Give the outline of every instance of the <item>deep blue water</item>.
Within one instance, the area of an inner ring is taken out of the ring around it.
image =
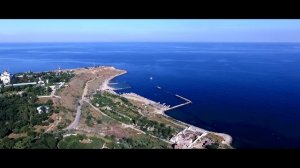
[[[35,44],[0,44],[0,70],[7,69],[12,73],[26,71],[43,71],[56,69],[58,65],[63,68],[72,68],[95,65],[110,65],[127,70],[128,74],[119,77],[113,80],[121,84],[114,87],[131,86],[131,89],[120,90],[119,92],[134,92],[154,100],[172,105],[178,104],[182,102],[173,95],[178,94],[192,100],[193,104],[166,113],[175,118],[212,131],[228,133],[234,137],[233,145],[237,148],[300,148],[300,43],[66,43],[37,43]],[[160,85],[161,91],[155,87]]]

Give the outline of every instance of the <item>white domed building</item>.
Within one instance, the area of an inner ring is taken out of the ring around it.
[[[1,77],[0,78],[4,85],[6,85],[10,84],[10,76],[9,72],[5,70],[1,75]]]

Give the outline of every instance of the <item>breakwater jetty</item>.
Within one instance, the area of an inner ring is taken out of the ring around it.
[[[166,105],[165,103],[161,104],[160,102],[156,102],[148,99],[144,97],[134,93],[124,93],[120,95],[126,98],[144,102],[146,105],[150,105],[156,107],[157,109],[161,109],[158,111],[165,112],[163,111],[173,110],[173,109],[181,107],[192,103],[193,102],[188,99],[176,94],[175,96],[185,101],[184,103],[177,105],[171,107],[170,105]]]
[[[181,103],[183,104],[176,105],[172,107],[170,107],[166,110],[165,111],[169,110],[173,110],[173,109],[181,107],[192,103],[192,101],[177,94],[175,94],[175,96],[187,102]]]

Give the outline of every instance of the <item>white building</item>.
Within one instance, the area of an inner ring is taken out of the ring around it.
[[[1,77],[0,78],[4,85],[8,85],[10,82],[10,73],[9,75],[8,71],[5,70],[1,75]]]
[[[37,110],[39,114],[46,113],[50,112],[49,111],[49,107],[47,106],[40,106],[36,108],[38,109]]]
[[[45,86],[45,82],[40,78],[42,77],[39,77],[39,81],[37,83],[42,86]]]

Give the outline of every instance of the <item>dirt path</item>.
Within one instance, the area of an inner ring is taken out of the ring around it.
[[[50,95],[48,96],[38,96],[38,98],[57,98],[61,99],[61,96],[59,96],[55,95],[56,89],[53,89]]]
[[[122,126],[126,128],[130,128],[135,130],[143,134],[146,134],[147,133],[133,126],[134,125],[126,124],[124,123],[111,117],[104,113],[96,107],[89,102],[90,101],[85,100],[86,104],[87,103],[97,111],[101,113],[103,115],[122,124]],[[150,134],[149,133],[148,135],[152,137],[158,139],[159,139],[169,144],[171,144],[173,143],[169,141],[155,136]]]
[[[45,132],[49,132],[50,131],[54,128],[60,123],[61,119],[61,117],[59,117],[59,119],[52,124]]]

